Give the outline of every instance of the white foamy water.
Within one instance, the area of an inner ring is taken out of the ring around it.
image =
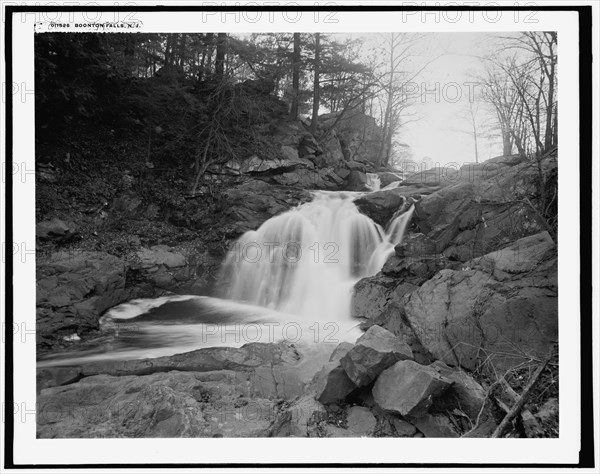
[[[312,201],[266,221],[258,230],[246,233],[238,240],[228,255],[223,268],[223,284],[228,286],[226,298],[274,309],[308,319],[342,321],[349,318],[353,286],[359,279],[376,274],[391,254],[395,245],[401,242],[404,232],[412,214],[412,208],[393,219],[387,232],[368,217],[360,213],[353,201],[353,196],[346,193],[317,193]]]

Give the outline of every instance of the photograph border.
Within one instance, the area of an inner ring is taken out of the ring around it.
[[[11,92],[13,47],[13,17],[14,13],[108,11],[139,12],[232,11],[463,11],[497,10],[502,11],[566,11],[577,12],[579,21],[579,125],[580,147],[579,151],[580,259],[580,294],[581,440],[581,447],[578,464],[522,464],[509,462],[500,464],[470,463],[310,463],[218,463],[212,464],[188,463],[64,464],[14,464],[14,419],[8,409],[14,404],[13,355],[13,337],[8,333],[5,341],[4,358],[5,370],[4,469],[19,469],[148,468],[156,469],[177,468],[367,468],[424,468],[428,467],[467,468],[504,468],[526,467],[551,468],[570,467],[589,468],[594,467],[593,349],[592,296],[592,122],[592,5],[495,6],[491,8],[479,6],[423,6],[417,7],[385,5],[354,6],[350,5],[328,6],[309,6],[303,5],[291,7],[275,6],[186,6],[177,5],[143,6],[53,6],[5,5],[5,95],[6,99],[5,152],[6,199],[4,209],[6,236],[5,249],[13,249],[13,178],[11,168],[13,157],[13,97]],[[13,291],[13,256],[11,251],[6,250],[5,273],[5,326],[11,328],[14,320]]]

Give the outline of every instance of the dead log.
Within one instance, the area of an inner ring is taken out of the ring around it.
[[[520,397],[498,426],[492,435],[492,438],[500,438],[508,426],[521,411],[524,405],[529,397],[539,378],[545,368],[551,359],[553,355],[551,351],[544,361],[539,365],[534,374],[523,391]]]

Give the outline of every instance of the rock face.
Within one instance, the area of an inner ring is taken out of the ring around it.
[[[373,395],[376,403],[384,410],[404,416],[418,417],[424,415],[433,402],[433,398],[440,395],[451,386],[452,382],[442,376],[434,369],[409,360],[404,360],[397,363],[383,372],[378,378],[373,389]]]
[[[228,200],[229,207],[226,211],[225,216],[230,223],[232,237],[236,237],[245,231],[257,229],[264,221],[299,204],[310,200],[310,194],[306,190],[272,185],[260,180],[250,180],[240,185],[229,189],[226,193]]]
[[[125,265],[119,258],[102,252],[57,252],[46,262],[37,266],[36,301],[37,308],[36,333],[38,345],[51,344],[56,338],[65,337],[75,334],[84,334],[98,328],[98,318],[103,311],[128,299],[131,295],[125,289]]]
[[[473,370],[484,367],[499,371],[520,363],[528,357],[543,357],[557,338],[557,296],[556,248],[539,214],[521,197],[535,193],[536,164],[512,156],[451,170],[436,168],[409,176],[392,191],[413,200],[415,208],[408,233],[378,274],[359,281],[355,286],[352,308],[352,316],[366,319],[362,327],[378,324],[407,340],[420,363],[439,359],[450,365]],[[557,167],[551,153],[541,162],[544,173],[553,173]],[[364,213],[382,199],[373,192],[371,200],[361,198]]]
[[[398,361],[413,358],[411,349],[402,339],[398,338],[388,331],[378,326],[372,326],[366,333],[357,340],[356,344],[340,361],[341,365],[350,379],[358,386],[363,386],[370,383],[384,370]]]
[[[518,241],[500,252],[495,252],[469,262],[464,270],[443,270],[410,295],[405,306],[406,317],[423,346],[436,358],[452,365],[460,365],[470,370],[478,369],[483,364],[492,364],[498,370],[505,370],[531,357],[541,358],[546,355],[557,339],[558,318],[557,311],[557,265],[555,249],[548,234],[544,232]],[[500,269],[495,269],[496,262],[500,262]],[[524,260],[520,259],[522,247]]]
[[[298,354],[290,344],[260,344],[256,343],[237,348],[210,348],[179,355],[143,361],[132,361],[91,364],[82,368],[45,369],[38,371],[38,387],[37,436],[43,438],[103,437],[251,437],[271,435],[276,426],[282,432],[284,423],[276,424],[276,418],[281,416],[288,421],[287,431],[306,436],[306,421],[314,412],[307,413],[309,406],[318,413],[320,405],[313,399],[300,404],[305,411],[291,416],[288,411],[280,412],[281,401],[301,396],[304,384],[297,377]],[[298,431],[298,425],[305,425],[304,433]]]

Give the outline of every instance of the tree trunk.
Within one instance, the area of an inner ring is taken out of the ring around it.
[[[227,33],[218,33],[217,39],[217,43],[215,65],[215,76],[219,81],[223,79],[224,75],[225,67],[225,61],[227,45]]]
[[[320,99],[319,92],[320,70],[320,33],[315,33],[315,53],[314,76],[313,98],[312,119],[310,129],[312,134],[315,135],[317,130],[318,120],[319,103]]]
[[[300,71],[300,33],[294,33],[293,40],[292,71],[293,69],[292,83],[293,93],[291,109],[291,115],[292,119],[297,119],[298,115],[299,103],[299,93]]]

